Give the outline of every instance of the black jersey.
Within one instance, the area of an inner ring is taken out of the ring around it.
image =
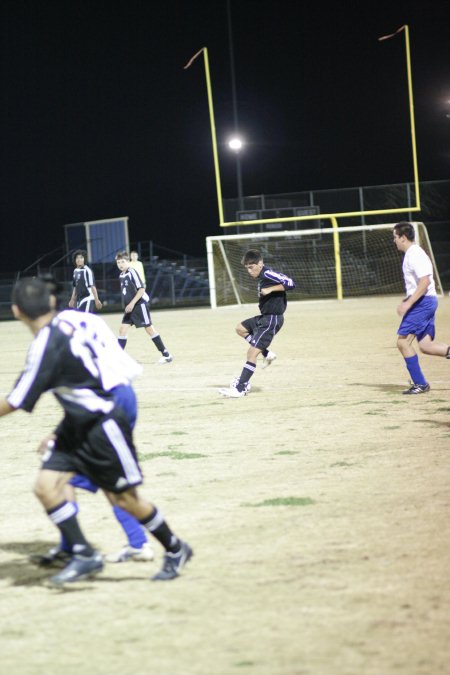
[[[54,318],[51,323],[41,329],[32,342],[28,351],[25,369],[19,377],[7,400],[12,407],[31,412],[42,393],[52,391],[66,413],[66,419],[74,429],[80,429],[93,423],[95,419],[112,411],[114,407],[113,396],[110,390],[117,386],[130,382],[130,361],[120,361],[124,353],[115,339],[106,338],[103,333],[108,327],[94,316],[86,317],[68,309]]]
[[[293,280],[285,275],[275,271],[265,266],[264,265],[258,277],[259,308],[262,315],[282,315],[286,311],[287,301],[286,291],[295,288],[295,284]],[[261,289],[272,286],[282,284],[285,290],[272,292],[267,295],[261,295]]]
[[[73,275],[73,286],[76,292],[76,298],[78,303],[85,298],[90,297],[94,298],[90,287],[95,286],[95,280],[93,272],[86,264],[81,268],[75,268]]]
[[[136,270],[130,266],[126,271],[120,273],[119,277],[121,286],[121,289],[125,306],[131,302],[140,288],[145,288]],[[140,304],[149,302],[149,295],[145,292],[136,304]]]

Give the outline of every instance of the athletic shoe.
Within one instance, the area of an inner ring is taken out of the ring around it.
[[[111,563],[117,563],[126,562],[131,560],[139,562],[146,562],[154,560],[154,553],[149,543],[145,542],[141,548],[135,548],[128,545],[124,547],[119,551],[105,556],[105,561]]]
[[[101,554],[96,552],[91,556],[84,556],[77,554],[73,556],[71,561],[60,573],[49,578],[47,582],[50,586],[61,587],[68,583],[72,583],[76,581],[91,577],[102,571],[103,567],[103,560]]]
[[[237,387],[239,383],[239,378],[237,377],[235,377],[230,384],[230,387],[233,388],[237,388]],[[251,381],[249,381],[245,383],[245,387],[244,388],[246,393],[248,393],[251,391],[252,385]]]
[[[63,550],[59,546],[50,548],[46,554],[37,555],[39,554],[31,555],[29,558],[32,563],[42,567],[57,567],[62,568],[71,560],[72,556],[70,552]]]
[[[266,356],[263,358],[262,369],[264,369],[271,365],[271,364],[277,357],[277,355],[269,350]]]
[[[161,364],[169,363],[173,361],[173,357],[169,354],[170,355],[164,356],[164,355],[159,358],[158,363]]]
[[[430,385],[428,384],[412,384],[412,386],[408,389],[403,391],[402,393],[406,395],[413,395],[425,393],[429,391],[430,391]]]
[[[151,580],[170,580],[179,576],[179,571],[190,559],[193,555],[193,551],[189,545],[184,542],[180,542],[181,546],[179,553],[173,553],[167,552],[164,556],[162,568],[158,573],[151,578]]]
[[[236,398],[245,396],[247,392],[245,390],[241,391],[240,391],[235,387],[230,387],[228,388],[222,388],[218,390],[221,395],[225,397],[232,398]]]

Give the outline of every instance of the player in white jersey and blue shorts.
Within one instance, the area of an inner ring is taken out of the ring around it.
[[[413,341],[417,339],[420,351],[425,354],[450,358],[450,348],[448,344],[435,341],[435,315],[438,303],[433,275],[433,268],[431,260],[424,250],[415,241],[415,233],[414,226],[408,222],[400,222],[393,227],[393,239],[398,250],[404,253],[402,268],[405,286],[406,297],[397,308],[397,313],[402,319],[398,332],[397,347],[404,358],[411,380],[411,387],[402,392],[407,395],[414,395],[428,392],[431,388],[420,367],[418,357],[412,345]]]
[[[126,355],[117,346],[115,339],[104,340],[100,330],[85,331],[74,325],[72,316],[54,315],[49,288],[42,279],[21,279],[14,287],[12,308],[14,316],[26,325],[34,336],[27,355],[26,365],[7,398],[0,399],[0,418],[21,409],[31,413],[40,397],[45,391],[51,391],[64,411],[64,416],[54,432],[41,442],[42,464],[35,486],[35,493],[52,521],[69,544],[72,556],[66,567],[48,580],[52,586],[61,586],[98,573],[103,567],[102,557],[86,539],[78,523],[76,507],[67,500],[63,489],[74,473],[86,476],[106,493],[109,500],[133,515],[145,529],[157,539],[165,550],[163,566],[152,580],[169,580],[174,578],[192,555],[190,547],[176,537],[157,508],[140,496],[136,487],[142,483],[142,475],[138,462],[129,419],[114,399],[113,389],[129,383],[130,359],[122,360]]]
[[[161,354],[158,363],[163,364],[172,362],[173,358],[165,346],[161,337],[153,325],[149,309],[149,303],[150,299],[141,280],[137,271],[131,266],[129,256],[125,250],[116,254],[116,262],[120,273],[119,277],[125,310],[119,330],[118,341],[123,350],[126,346],[128,330],[133,325],[137,328],[143,327],[152,340],[154,345]]]

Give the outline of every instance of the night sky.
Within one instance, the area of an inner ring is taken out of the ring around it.
[[[22,270],[40,255],[64,243],[63,224],[129,215],[131,241],[146,240],[194,255],[205,255],[204,236],[220,233],[203,58],[184,71],[183,66],[201,47],[208,46],[223,192],[225,199],[237,195],[235,159],[225,144],[233,128],[233,104],[226,0],[161,2],[129,0],[125,2],[17,1],[2,3],[0,14],[1,48],[1,203],[3,272]],[[406,2],[305,2],[266,0],[230,0],[234,51],[237,110],[240,130],[248,144],[242,156],[243,193],[248,195],[412,181],[411,151],[404,35],[380,44],[376,38],[409,24],[420,180],[450,179],[450,1]]]

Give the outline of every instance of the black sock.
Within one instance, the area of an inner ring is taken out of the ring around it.
[[[269,350],[267,349],[263,349],[262,351],[262,355],[265,359],[266,358],[269,352]]]
[[[127,337],[118,336],[118,342],[122,349],[125,349],[127,341]]]
[[[236,388],[240,391],[244,391],[246,385],[254,373],[256,369],[256,363],[251,362],[247,361],[243,369],[239,379],[239,382]]]
[[[139,521],[141,525],[151,533],[161,544],[168,552],[177,553],[180,549],[180,541],[171,530],[159,510],[155,506],[154,510],[147,519]]]
[[[165,347],[163,342],[159,334],[151,337],[154,343],[156,348],[165,356],[169,355],[168,351]]]
[[[71,550],[75,554],[80,554],[84,556],[93,556],[94,550],[85,538],[81,530],[76,517],[76,507],[70,502],[64,501],[60,505],[46,512],[49,517],[58,528]]]

